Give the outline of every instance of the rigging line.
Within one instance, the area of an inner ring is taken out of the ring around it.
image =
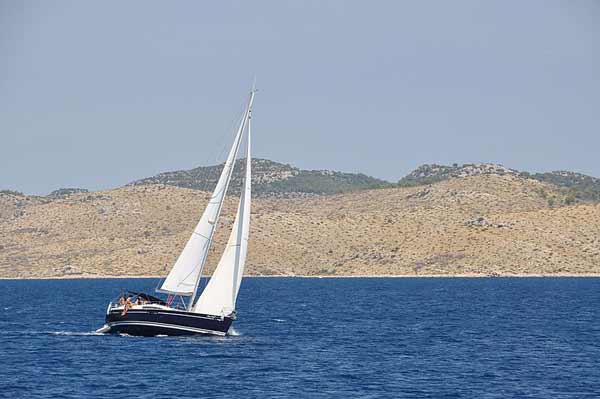
[[[202,237],[207,239],[207,240],[210,238],[205,236],[205,235],[198,233],[194,231],[195,232],[191,233]]]
[[[200,261],[200,272],[197,278],[193,293],[191,295],[189,307],[191,308],[197,292],[198,286],[202,278],[202,271],[209,255],[210,247],[216,226],[214,226],[210,231],[210,235],[208,238],[208,248],[205,247],[206,251],[203,251]],[[225,162],[221,175],[225,173],[227,176],[223,190],[218,192],[219,196],[224,197],[224,194],[229,186],[237,157],[232,158],[232,164],[229,165]],[[249,123],[252,101],[255,93],[252,91],[248,105],[246,105],[245,111],[240,121],[240,127],[241,131],[238,129],[236,136],[243,133],[246,124]],[[223,204],[225,198],[222,198],[218,203],[217,216],[220,214]],[[184,280],[197,270],[198,264],[196,264],[184,279]],[[236,143],[236,153],[238,152],[241,139]],[[214,223],[218,223],[218,216]],[[182,280],[181,279],[178,285],[181,285]],[[226,169],[225,166],[229,166]]]
[[[235,166],[237,156],[241,143],[245,129],[248,129],[248,125],[250,122],[254,92],[251,92],[250,98],[246,104],[243,114],[240,120],[240,129],[236,133],[236,138],[238,134],[242,135],[236,145],[236,157],[233,158],[232,163],[227,171],[228,178],[223,188],[223,192],[225,195],[229,187]],[[211,231],[210,237],[208,243],[209,247],[206,253],[202,256],[200,273],[190,300],[190,307],[193,306],[196,294],[198,289],[202,284],[202,272],[207,261],[215,230],[217,226],[215,225]],[[224,197],[219,203],[215,224],[219,222],[219,218],[225,199]],[[205,280],[204,289],[208,284],[209,278],[207,276]],[[226,164],[225,163],[223,170],[224,172]]]
[[[210,246],[212,242],[212,238],[217,227],[216,224],[211,231],[211,235],[207,238],[209,247],[207,253],[203,255],[200,265],[200,274],[198,277],[198,287],[203,287],[204,290],[208,284],[209,280],[208,276],[204,277],[205,282],[202,282],[202,270],[208,258],[210,250]],[[229,187],[235,169],[235,165],[237,161],[237,156],[229,166],[225,163],[221,175],[226,172],[229,176],[228,181],[218,193],[219,197],[221,193],[226,193]],[[246,107],[243,118],[239,121],[242,125],[242,136],[246,127],[249,120],[249,115],[251,111]],[[220,207],[218,214],[224,204],[225,198],[218,202]],[[193,306],[194,294],[192,296],[190,306],[191,308]],[[218,216],[214,223],[218,223],[219,219]],[[241,142],[238,142],[238,152]],[[216,192],[212,197],[217,197]],[[195,271],[197,266],[192,270]],[[197,288],[195,290],[197,293]],[[191,275],[191,271],[189,275]]]
[[[236,128],[239,123],[241,119],[239,115],[243,115],[246,107],[245,100],[241,105],[238,112],[228,113],[229,115],[233,115],[228,123],[224,127],[221,134],[217,138],[214,142],[217,148],[221,147],[221,151],[217,153],[219,157],[224,153],[228,143],[230,139],[237,129]],[[207,154],[207,163],[210,158],[210,154]]]
[[[205,178],[206,186],[203,187],[206,191],[213,190],[217,182],[216,176],[220,174],[218,169],[221,162],[219,160],[223,158],[223,156],[227,149],[229,140],[236,132],[236,127],[241,119],[239,116],[234,116],[219,136],[213,142],[218,151],[211,151],[205,155],[205,162],[201,165],[199,173],[202,169],[203,166],[207,172]],[[234,113],[234,115],[239,115],[239,113]],[[245,111],[242,111],[242,116]],[[215,154],[213,161],[213,154]],[[245,105],[243,109],[245,110]]]
[[[217,141],[217,145],[221,142],[221,147],[220,151],[216,155],[214,160],[215,166],[212,170],[212,176],[208,176],[210,182],[215,181],[215,187],[217,182],[216,180],[216,176],[223,172],[218,170],[218,168],[221,164],[220,159],[222,159],[227,150],[229,146],[230,139],[237,134],[237,127],[245,116],[246,110],[246,105],[245,101],[241,112],[236,114],[241,116],[237,116],[232,119],[229,126],[226,130],[227,133],[222,134]],[[208,154],[207,159],[206,165],[209,165]]]
[[[189,277],[200,267],[202,271],[202,264],[203,262],[201,257],[200,262],[200,263],[196,264],[196,266],[190,270],[190,272],[181,279],[179,280],[178,285],[179,286]],[[209,248],[204,256],[202,257],[208,259],[210,248],[211,238],[197,233],[195,231],[192,233],[203,237],[207,239],[207,245],[209,245]],[[198,279],[198,284],[200,287],[201,283],[202,277],[201,273]],[[209,279],[205,278],[206,281],[204,287],[208,284]],[[215,231],[217,226],[213,226],[212,232],[214,232]],[[224,187],[224,190],[227,190],[227,187]],[[192,304],[190,304],[190,309],[192,306]],[[192,297],[194,296],[192,293]]]
[[[159,278],[159,279],[155,288],[155,291],[159,290],[159,286],[161,286],[161,282],[165,282],[163,281],[167,278],[164,277],[163,278]]]
[[[228,140],[223,142],[222,148],[219,154],[218,158],[220,159],[225,152],[228,147],[228,142],[229,144],[231,138],[235,137],[237,133],[237,128],[243,119],[246,112],[247,104],[245,100],[244,100],[241,105],[238,112],[235,113],[236,116],[232,118],[229,124],[225,134],[221,135],[220,140],[227,136]],[[215,162],[219,162],[217,158],[215,158]]]
[[[226,137],[233,135],[237,136],[237,132],[236,125],[241,124],[247,116],[248,110],[248,106],[245,101],[243,111],[241,117],[236,117],[232,120],[230,129],[226,129],[231,133],[225,133],[221,135],[217,142]],[[218,180],[210,176],[216,174],[221,175],[225,167],[225,161],[223,170],[218,171],[218,165],[210,169],[206,180],[211,181],[215,180],[215,187],[217,184]],[[223,189],[216,193],[213,193],[209,199],[208,203],[217,204],[221,201],[214,201],[213,198],[220,196],[223,190],[227,190],[227,187],[223,187]],[[178,286],[196,271],[198,267],[203,265],[199,264],[194,267],[184,278],[179,280]],[[228,145],[223,139],[223,144],[221,152],[222,153],[217,156],[220,157],[228,146]],[[210,238],[195,232],[192,233],[199,235],[208,240],[210,246]],[[234,169],[236,160],[235,158],[230,168]],[[204,164],[208,165],[208,160],[209,156],[207,156],[207,162]],[[201,280],[203,276],[199,275],[199,280]],[[212,230],[216,229],[216,225]],[[206,253],[206,258],[209,256]]]
[[[199,262],[186,276],[179,280],[178,286],[180,286],[182,282],[183,282],[190,276],[194,273],[194,271],[198,269],[201,265]],[[206,256],[208,257],[208,253]],[[198,277],[201,278],[201,277],[202,276]]]

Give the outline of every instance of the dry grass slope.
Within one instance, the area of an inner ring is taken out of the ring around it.
[[[452,179],[428,186],[374,190],[309,198],[259,198],[253,202],[250,251],[246,273],[254,275],[435,275],[600,274],[600,204],[550,208],[540,192],[551,194],[557,190],[554,186],[531,179],[491,174]],[[163,185],[141,185],[94,193],[80,193],[49,201],[6,195],[0,195],[0,277],[18,278],[115,275],[119,276],[164,275],[173,263],[192,231],[208,198],[205,192]],[[228,235],[236,205],[236,197],[229,197],[207,268],[213,268]]]

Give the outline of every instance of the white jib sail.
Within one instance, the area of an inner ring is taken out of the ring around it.
[[[240,201],[233,227],[224,252],[210,280],[193,309],[194,312],[221,316],[227,316],[235,310],[236,299],[240,288],[248,247],[251,200],[251,131],[249,118],[248,125],[247,152],[245,178],[240,197]]]
[[[244,114],[235,139],[215,189],[200,220],[187,243],[169,274],[166,278],[158,292],[187,296],[194,295],[207,257],[213,235],[231,177],[234,165],[248,118],[253,99],[253,92]]]

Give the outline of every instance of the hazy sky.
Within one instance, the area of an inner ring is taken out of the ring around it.
[[[534,171],[569,169],[600,177],[600,2],[596,1],[269,1],[188,1],[169,2],[139,1],[0,1],[0,187],[41,194],[60,187],[109,188],[164,171],[210,164],[223,160],[222,145],[228,144],[254,74],[260,90],[256,98],[253,128],[254,155],[288,163],[304,168],[356,171],[395,181],[422,163],[498,162],[513,168]]]

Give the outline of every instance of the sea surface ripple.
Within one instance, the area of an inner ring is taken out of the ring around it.
[[[107,303],[124,288],[151,292],[158,284],[156,279],[129,279],[0,281],[0,397],[79,398],[131,397],[136,398],[228,398],[302,397],[313,398],[596,398],[600,397],[600,278],[359,278],[355,279],[245,278],[238,302],[239,320],[235,322],[233,335],[226,337],[136,337],[94,334],[102,326]]]

